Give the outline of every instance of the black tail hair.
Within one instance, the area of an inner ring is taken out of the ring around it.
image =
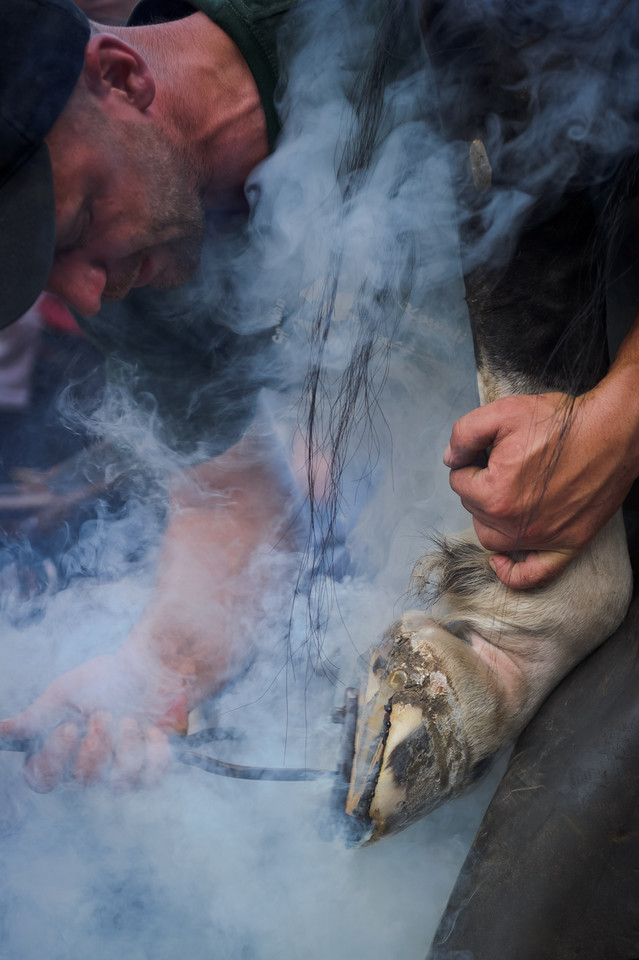
[[[309,362],[303,390],[301,430],[305,439],[310,529],[305,567],[308,596],[308,630],[315,654],[321,661],[323,634],[331,604],[330,591],[324,581],[324,574],[331,576],[342,497],[341,479],[353,449],[366,449],[371,470],[374,465],[378,444],[373,420],[388,371],[390,343],[407,304],[402,294],[402,271],[388,267],[382,284],[362,275],[351,313],[356,322],[357,334],[347,364],[337,384],[331,383],[323,359],[333,323],[344,254],[334,247],[313,320]],[[422,57],[416,4],[411,0],[389,0],[382,17],[368,62],[354,92],[355,124],[346,144],[337,175],[342,185],[343,210],[348,210],[349,205],[366,184],[375,152],[384,134],[384,102],[389,82],[404,71],[411,71],[415,56]],[[392,256],[393,263],[411,263],[411,239],[405,235],[405,257]],[[327,469],[326,482],[319,477]]]

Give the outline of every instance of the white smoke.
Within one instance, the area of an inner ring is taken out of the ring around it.
[[[383,107],[384,137],[375,150],[369,178],[344,202],[343,150],[354,121],[353,105],[346,97],[369,55],[374,32],[363,15],[357,31],[356,5],[307,4],[288,43],[296,45],[281,103],[285,124],[278,151],[256,172],[247,189],[254,205],[248,241],[206,277],[197,295],[213,297],[221,281],[234,280],[236,309],[225,320],[242,332],[271,330],[271,366],[280,386],[262,398],[293,474],[299,469],[300,386],[307,368],[313,319],[332,258],[338,253],[341,266],[334,319],[323,355],[328,396],[336,389],[367,311],[380,313],[377,292],[388,287],[388,325],[380,327],[373,403],[345,458],[338,540],[345,559],[340,582],[325,584],[331,599],[321,662],[307,660],[304,598],[293,609],[292,632],[287,634],[292,598],[273,597],[260,629],[259,648],[249,667],[206,711],[230,736],[213,744],[210,752],[236,763],[334,768],[341,734],[328,720],[370,647],[401,610],[411,568],[433,529],[458,529],[468,522],[452,493],[441,459],[453,420],[476,404],[472,347],[465,309],[446,153],[432,121],[434,94],[425,58],[419,59],[388,88]],[[68,960],[74,958],[268,960],[351,958],[409,960],[424,955],[496,778],[468,798],[451,804],[401,835],[366,850],[348,850],[340,839],[323,840],[330,782],[289,784],[224,780],[179,765],[157,790],[129,795],[79,790],[70,782],[49,796],[34,796],[21,781],[19,755],[0,755],[2,770],[0,933],[3,954],[12,960]],[[0,697],[7,717],[27,705],[53,677],[90,656],[118,648],[152,591],[152,554],[134,575],[111,585],[81,580],[49,599],[42,621],[22,631],[4,627]],[[84,529],[77,548],[122,556],[121,535],[139,538],[141,523],[151,544],[160,537],[154,512],[136,503],[109,529]],[[155,437],[155,414],[123,413],[118,395],[116,425],[120,443],[156,469],[168,462]]]
[[[329,842],[320,836],[330,792],[329,783],[267,783],[221,779],[189,767],[177,767],[160,789],[116,795],[105,787],[86,792],[70,784],[47,796],[32,794],[21,779],[19,754],[3,754],[0,823],[1,956],[15,960],[68,960],[76,957],[175,960],[179,957],[266,960],[307,956],[312,960],[346,960],[361,955],[373,960],[411,960],[424,955],[493,784],[485,784],[477,794],[442,809],[403,834],[369,849],[348,850],[339,837]],[[64,591],[52,600],[47,617],[37,628],[4,631],[1,697],[6,708],[15,709],[36,692],[38,683],[98,649],[111,650],[135,619],[148,594],[149,584],[129,582]],[[235,738],[211,744],[210,752],[237,762],[264,764],[283,762],[286,698],[283,674],[268,691],[272,665],[263,663],[217,703],[219,724]],[[289,678],[287,764],[334,765],[340,728],[327,721],[334,692],[315,680],[306,699],[298,688],[291,693]],[[370,618],[371,591],[362,582],[346,590],[356,618]]]
[[[547,0],[481,0],[470,5],[463,0],[449,0],[443,5],[424,0],[425,9],[437,12],[429,30],[431,49],[439,51],[438,84],[444,121],[450,141],[450,163],[460,204],[459,219],[471,225],[472,240],[465,252],[467,267],[506,261],[512,255],[517,234],[527,219],[546,215],[566,191],[587,190],[595,203],[601,202],[601,188],[626,160],[636,155],[639,139],[636,106],[639,83],[637,7],[633,0],[566,0],[560,4]],[[474,136],[481,137],[493,174],[491,189],[481,199],[468,189],[469,173],[468,146]]]

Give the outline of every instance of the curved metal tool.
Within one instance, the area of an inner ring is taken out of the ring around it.
[[[220,739],[219,730],[213,728],[182,737],[170,738],[174,758],[180,762],[219,776],[248,780],[289,781],[307,781],[336,777],[336,791],[343,790],[346,796],[353,755],[354,732],[357,714],[357,691],[352,688],[347,688],[344,708],[335,712],[334,719],[345,724],[338,769],[332,770],[284,767],[276,768],[240,765],[220,760],[193,748]],[[31,754],[37,750],[39,741],[35,739],[12,739],[0,737],[0,750],[20,752]]]

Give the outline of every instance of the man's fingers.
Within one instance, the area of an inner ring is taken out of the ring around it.
[[[35,701],[31,706],[14,717],[8,718],[0,722],[0,737],[11,739],[36,739],[43,731],[51,727],[51,716],[49,712],[49,704],[44,695]],[[60,710],[56,711],[58,720],[66,719]]]
[[[156,786],[167,773],[172,763],[172,753],[168,737],[163,731],[156,727],[152,727],[147,731],[146,744],[146,765],[144,770],[143,783],[146,787]]]
[[[56,726],[33,754],[27,756],[25,763],[25,778],[30,788],[39,793],[45,793],[54,789],[61,780],[69,777],[87,786],[102,782],[109,783],[117,789],[131,789],[155,785],[166,775],[172,763],[172,752],[167,734],[156,727],[147,727],[134,718],[124,718],[117,723],[106,711],[97,711],[87,718],[85,727],[69,721]],[[0,722],[0,736],[10,740],[31,739],[37,744],[37,738],[25,735],[33,732],[28,724],[23,722],[20,716]]]
[[[481,466],[485,465],[483,454],[495,441],[500,427],[500,421],[495,415],[490,405],[472,411],[457,421],[453,427],[450,440],[444,455],[444,462],[447,467],[454,470],[474,464]]]
[[[32,739],[31,730],[21,722],[21,714],[13,718],[8,718],[0,722],[0,738],[8,740],[13,740]]]
[[[478,539],[480,543],[486,550],[497,553],[506,553],[510,551],[527,549],[523,543],[523,534],[518,537],[502,533],[492,527],[488,526],[479,519],[473,518],[473,526]]]
[[[72,777],[85,785],[91,785],[101,780],[110,768],[114,752],[114,746],[112,732],[112,718],[110,714],[104,711],[97,711],[88,718],[86,731],[78,749],[72,772]]]
[[[570,549],[555,551],[530,551],[523,560],[515,560],[504,554],[494,554],[489,561],[491,566],[502,583],[514,589],[529,589],[542,586],[559,576],[579,551]]]
[[[468,466],[451,469],[449,476],[449,483],[451,488],[461,499],[466,509],[469,509],[466,503],[474,504],[481,496],[480,492],[477,488],[485,473],[485,468],[475,464]]]
[[[76,753],[76,749],[81,737],[80,731],[74,723],[68,722],[60,725],[54,729],[40,750],[26,759],[24,773],[27,783],[35,792],[42,793],[50,792],[59,782]]]
[[[469,466],[450,470],[449,483],[451,488],[459,497],[464,508],[476,519],[489,529],[488,522],[499,523],[512,526],[511,516],[516,514],[517,505],[513,503],[507,490],[502,489],[499,498],[496,494],[494,476],[489,469],[476,464]]]
[[[137,786],[141,779],[145,764],[146,742],[144,732],[135,718],[124,718],[120,721],[118,742],[111,773],[111,783],[115,788],[124,790]]]
[[[123,790],[157,785],[167,773],[172,763],[172,753],[168,736],[161,730],[156,727],[141,728],[134,719],[127,718],[120,723],[120,736],[111,774],[111,784],[117,789]]]

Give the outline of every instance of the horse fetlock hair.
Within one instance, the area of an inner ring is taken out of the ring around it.
[[[438,623],[469,643],[475,634],[506,653],[525,670],[534,687],[539,680],[552,680],[553,685],[575,664],[608,637],[622,621],[631,599],[632,579],[621,515],[617,513],[560,576],[547,585],[528,590],[513,590],[498,579],[489,562],[490,552],[481,547],[472,530],[453,537],[439,537],[434,549],[419,560],[413,570],[412,585],[419,599],[434,601],[431,614]]]

